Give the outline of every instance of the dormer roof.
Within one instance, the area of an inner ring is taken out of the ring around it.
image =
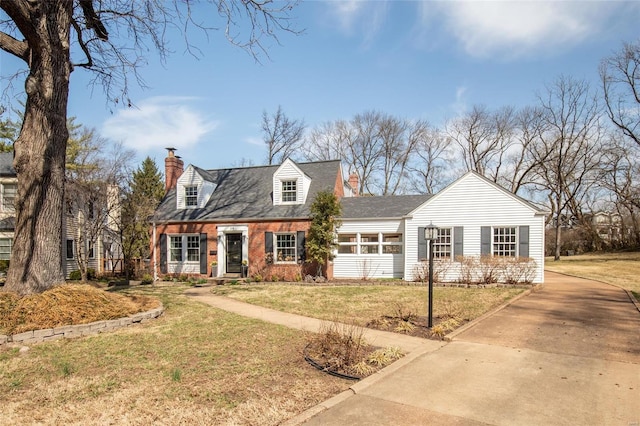
[[[297,219],[308,218],[310,213],[310,205],[318,192],[324,190],[335,191],[336,181],[342,181],[340,160],[304,163],[293,163],[310,183],[303,204],[274,204],[273,176],[283,165],[206,170],[190,165],[185,172],[191,167],[205,180],[217,185],[203,208],[187,209],[176,209],[176,200],[178,188],[169,191],[156,211],[154,220],[164,222],[240,220],[245,221],[271,219]]]

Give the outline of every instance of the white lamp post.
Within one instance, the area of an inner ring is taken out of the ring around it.
[[[433,253],[433,244],[434,240],[438,238],[438,227],[430,223],[431,224],[425,227],[425,234],[424,236],[427,241],[429,241],[429,257],[428,255],[429,263],[429,270],[428,293],[428,328],[432,328],[433,324],[433,264],[434,260]]]

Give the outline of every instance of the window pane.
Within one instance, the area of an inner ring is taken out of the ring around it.
[[[378,234],[362,234],[361,237],[361,242],[366,243],[374,242],[378,242]]]
[[[497,256],[516,257],[516,227],[498,227],[493,229],[493,255]]]
[[[12,243],[12,239],[10,238],[0,238],[0,260],[9,260],[10,258]]]
[[[383,242],[401,243],[402,241],[402,234],[384,234],[383,237]]]
[[[386,254],[402,254],[402,245],[384,245],[383,248],[383,253]]]
[[[356,238],[356,234],[338,234],[338,242],[341,243],[354,243],[358,240]]]
[[[15,207],[14,205],[17,188],[16,184],[3,184],[3,193],[2,206],[4,211],[15,211]]]
[[[182,261],[182,240],[181,236],[170,236],[170,261]]]
[[[187,236],[187,261],[199,261],[200,257],[199,256],[200,252],[199,245],[199,235],[193,236]]]
[[[345,254],[357,254],[357,246],[355,245],[340,245],[338,248],[338,253]]]
[[[378,252],[378,246],[377,244],[375,245],[361,245],[361,254],[377,254]]]
[[[282,181],[282,202],[295,202],[297,199],[297,181],[293,180],[288,181]]]
[[[66,242],[66,258],[69,259],[73,259],[74,257],[74,241],[70,239],[67,239]]]
[[[197,186],[186,186],[185,189],[185,202],[186,206],[197,206],[197,197],[198,195]]]
[[[451,241],[452,232],[451,228],[439,228],[438,231],[438,235],[436,239],[433,243],[433,253],[434,259],[450,259],[452,254],[452,250]]]
[[[276,260],[279,262],[296,262],[296,249],[295,234],[277,234],[276,237]]]

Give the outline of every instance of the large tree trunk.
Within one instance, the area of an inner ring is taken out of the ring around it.
[[[64,281],[62,265],[62,227],[65,169],[65,151],[68,135],[66,122],[70,72],[69,35],[73,1],[44,1],[31,5],[29,44],[31,48],[29,65],[30,73],[25,83],[27,98],[23,126],[19,136],[14,145],[15,153],[14,165],[18,180],[15,233],[11,261],[4,290],[17,292],[21,295],[42,292]]]

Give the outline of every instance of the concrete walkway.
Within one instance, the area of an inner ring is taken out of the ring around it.
[[[378,373],[355,384],[349,390],[286,422],[291,425],[477,425],[484,424],[507,425],[640,425],[640,313],[623,290],[606,284],[546,272],[544,287],[502,309],[459,334],[449,343],[417,341],[405,336],[384,336],[391,333],[375,332],[375,343],[386,346],[388,341],[409,351],[409,355]],[[220,308],[272,322],[314,331],[319,322],[213,296],[205,289],[194,289],[189,295]]]

